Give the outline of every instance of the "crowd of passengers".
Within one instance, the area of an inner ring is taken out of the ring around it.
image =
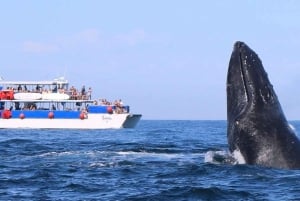
[[[92,89],[90,86],[87,91],[85,88],[85,86],[82,87],[80,91],[73,86],[72,86],[69,91],[70,99],[73,100],[91,100],[92,93]]]
[[[29,92],[38,93],[57,93],[57,92],[70,95],[70,99],[73,100],[91,100],[92,96],[92,89],[90,86],[87,91],[85,87],[84,84],[81,89],[82,90],[79,90],[73,86],[67,91],[64,90],[66,89],[61,88],[57,88],[57,86],[53,87],[55,88],[51,90],[44,89],[42,86],[38,85],[32,90],[28,90],[26,85],[22,86],[23,85],[19,85],[16,89],[12,87],[8,87],[7,90],[12,90],[15,92],[20,92],[27,93],[25,92],[31,93]],[[99,99],[99,102],[95,100],[93,104],[93,105],[97,105],[114,106],[114,112],[119,114],[128,112],[124,109],[122,100],[120,99],[113,102],[111,102],[106,99]],[[33,110],[37,109],[35,104],[29,104],[27,105],[21,109],[29,110]],[[19,110],[20,108],[18,103],[16,101],[16,109]],[[55,110],[56,109],[53,104],[51,110]]]
[[[118,114],[125,113],[127,112],[123,106],[123,103],[121,99],[117,100],[116,100],[113,102],[111,102],[106,99],[99,99],[99,104],[98,101],[95,100],[93,104],[95,105],[99,105],[97,104],[101,105],[110,106],[114,106],[114,112]]]
[[[56,93],[67,94],[69,95],[71,100],[91,100],[92,96],[92,89],[90,86],[87,91],[85,87],[86,86],[82,86],[81,90],[79,90],[73,86],[68,90],[67,91],[63,88],[57,88],[57,86],[56,86],[52,89],[44,89],[42,86],[38,85],[34,88],[36,89],[28,90],[28,89],[26,85],[22,86],[23,85],[18,85],[18,87],[16,89],[12,87],[7,87],[7,90],[11,90],[15,92],[20,92],[27,93],[25,92],[31,93],[29,92],[36,93]]]

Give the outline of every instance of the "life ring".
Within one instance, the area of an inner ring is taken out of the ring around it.
[[[107,113],[112,114],[113,112],[113,108],[111,106],[107,106]]]
[[[87,111],[85,110],[84,110],[80,113],[79,118],[82,120],[89,118],[88,117]]]
[[[4,110],[2,114],[2,118],[7,119],[11,118],[12,116],[11,111],[6,109],[7,110]]]
[[[20,119],[24,119],[25,118],[25,114],[24,113],[20,113],[19,117]]]
[[[48,117],[49,119],[53,119],[54,117],[54,113],[52,111],[48,113]]]

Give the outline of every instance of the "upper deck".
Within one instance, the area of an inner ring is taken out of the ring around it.
[[[12,90],[15,92],[58,92],[63,90],[64,91],[68,91],[69,87],[69,83],[65,78],[61,77],[50,81],[44,80],[46,81],[12,81],[0,80],[0,90]]]

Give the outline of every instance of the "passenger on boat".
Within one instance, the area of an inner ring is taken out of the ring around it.
[[[81,94],[84,95],[86,94],[85,87],[85,86],[84,84],[81,90]]]
[[[15,102],[15,108],[16,110],[20,110],[20,103],[19,102]]]
[[[75,87],[73,86],[70,88],[71,96],[72,94],[75,90]]]
[[[85,87],[85,86],[84,84],[81,90],[81,93],[79,99],[82,100],[87,100],[87,95]]]
[[[42,87],[38,85],[36,87],[36,91],[39,92],[41,92]]]
[[[57,87],[56,85],[52,91],[54,93],[58,92],[57,91]]]
[[[71,96],[71,100],[77,100],[77,91],[75,87],[73,85],[70,89]]]
[[[19,84],[17,89],[19,93],[20,92],[22,91],[22,86],[20,85]]]
[[[114,104],[116,108],[116,110],[115,110],[117,114],[123,113],[123,103],[121,99],[117,100],[114,102]]]
[[[52,110],[56,110],[56,108],[54,104],[52,104],[51,109]]]
[[[90,101],[91,100],[92,92],[92,88],[90,86],[87,93],[87,97]]]
[[[100,104],[103,105],[111,105],[111,103],[105,99],[100,99]]]
[[[37,108],[36,104],[35,103],[31,103],[30,105],[29,103],[29,110],[36,110]]]

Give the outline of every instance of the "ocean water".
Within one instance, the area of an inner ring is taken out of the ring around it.
[[[237,165],[233,163],[209,159],[211,155],[218,154],[225,157],[228,148],[226,136],[226,121],[150,121],[142,120],[135,129],[111,130],[4,130],[0,130],[0,200],[124,200],[300,200],[300,170],[282,170],[245,165]],[[300,121],[292,122],[296,130],[300,130]]]

